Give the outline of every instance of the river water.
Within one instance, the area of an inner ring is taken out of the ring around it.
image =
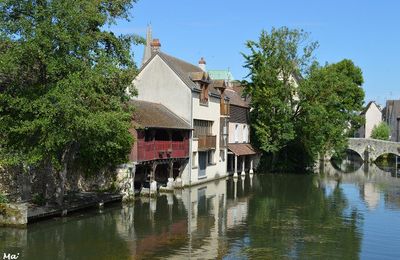
[[[63,218],[49,220],[31,224],[27,229],[0,228],[0,259],[6,253],[19,254],[19,259],[208,259],[284,259],[288,258],[305,259],[400,259],[400,179],[375,167],[363,167],[352,172],[344,173],[326,165],[323,174],[298,175],[294,174],[259,174],[235,179],[229,178],[169,194],[160,194],[156,199],[138,198],[133,204],[127,205],[114,204],[101,210],[97,209]]]

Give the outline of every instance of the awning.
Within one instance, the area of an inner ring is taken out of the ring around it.
[[[238,156],[247,155],[252,155],[257,154],[257,152],[255,148],[253,148],[251,144],[243,143],[235,143],[233,144],[228,144],[228,149],[236,155]]]

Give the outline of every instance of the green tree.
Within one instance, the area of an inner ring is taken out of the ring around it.
[[[251,113],[251,117],[252,127],[255,133],[254,137],[257,144],[264,152],[271,153],[274,161],[278,152],[290,143],[289,142],[295,138],[294,117],[295,119],[298,102],[296,96],[297,88],[293,82],[293,75],[300,75],[301,69],[306,69],[312,58],[312,52],[319,45],[315,42],[300,46],[307,38],[307,33],[297,30],[291,30],[284,27],[279,29],[272,29],[271,33],[262,31],[258,42],[252,41],[245,43],[251,54],[243,54],[245,61],[244,67],[249,70],[249,82],[244,82],[245,88],[245,93],[251,96],[251,105],[253,109]]]
[[[130,50],[131,44],[141,42],[138,37],[130,35],[117,36],[112,32],[105,29],[108,24],[115,23],[116,19],[128,19],[128,12],[135,1],[131,0],[79,1],[48,0],[33,1],[3,0],[0,4],[0,162],[4,165],[23,165],[28,169],[35,167],[44,167],[59,177],[60,185],[59,203],[63,201],[67,174],[70,169],[83,169],[93,173],[105,167],[112,167],[126,161],[133,139],[129,132],[132,108],[129,106],[125,91],[137,71]]]
[[[384,140],[389,140],[390,130],[390,128],[386,122],[381,122],[379,125],[375,125],[373,128],[371,135],[371,138],[375,139]]]
[[[251,96],[251,117],[256,145],[267,154],[271,154],[273,169],[278,159],[284,162],[284,169],[290,165],[304,169],[314,162],[318,154],[342,150],[346,145],[347,132],[349,132],[350,122],[360,122],[361,118],[354,112],[361,110],[364,97],[364,93],[361,87],[363,80],[361,70],[349,60],[344,60],[338,63],[321,66],[314,60],[313,52],[319,44],[308,40],[308,34],[300,30],[292,30],[285,27],[278,29],[273,29],[270,33],[262,31],[258,42],[250,41],[246,43],[251,54],[244,54],[245,62],[245,67],[249,69],[249,82],[244,82],[245,92]]]

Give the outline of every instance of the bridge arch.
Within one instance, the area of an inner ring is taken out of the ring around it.
[[[384,154],[390,153],[395,155],[400,156],[400,143],[388,141],[372,139],[360,138],[349,138],[348,143],[348,149],[352,150],[358,153],[364,161],[368,161],[372,162],[376,160],[380,156]]]

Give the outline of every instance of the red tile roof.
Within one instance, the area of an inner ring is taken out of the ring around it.
[[[253,155],[258,153],[255,148],[253,148],[251,144],[245,143],[236,143],[232,144],[228,144],[228,149],[236,155],[240,156],[243,155]]]

